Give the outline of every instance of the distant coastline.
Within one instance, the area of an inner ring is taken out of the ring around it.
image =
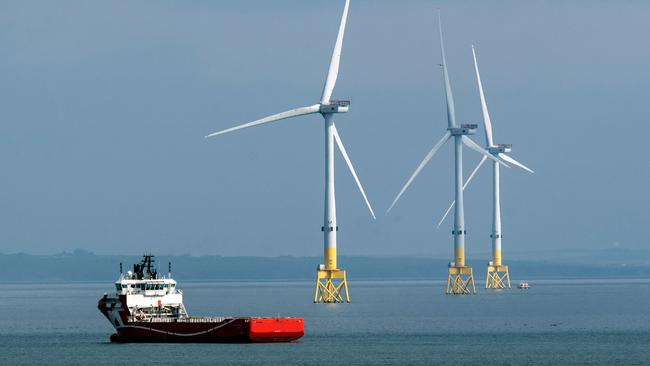
[[[316,257],[263,257],[241,256],[236,257],[180,255],[176,256],[161,255],[157,257],[160,273],[167,273],[167,263],[171,260],[174,276],[180,281],[201,281],[218,280],[235,281],[312,280],[315,268],[322,258]],[[124,272],[140,258],[135,255],[99,255],[78,249],[70,253],[66,252],[54,255],[0,254],[0,282],[75,282],[114,281],[119,273],[119,263],[123,262]],[[522,279],[636,278],[650,278],[650,265],[635,252],[629,252],[630,259],[623,257],[605,264],[601,261],[590,263],[588,259],[578,260],[552,259],[529,260],[517,259],[507,260],[513,280]],[[342,256],[338,262],[344,263],[350,280],[419,280],[423,279],[440,280],[445,278],[448,259],[427,257],[376,257]],[[469,259],[469,264],[473,266],[477,279],[483,279],[486,259]]]

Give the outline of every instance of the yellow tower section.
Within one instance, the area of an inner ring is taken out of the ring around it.
[[[313,303],[335,303],[350,302],[345,270],[337,269],[337,258],[336,247],[326,247],[324,251],[325,264],[321,265],[317,268],[317,276]]]
[[[472,268],[465,265],[464,247],[456,247],[454,251],[455,262],[450,263],[448,269],[448,274],[446,294],[460,295],[471,294],[476,294],[474,277],[473,276]]]
[[[487,266],[487,272],[486,281],[485,285],[486,289],[500,289],[511,288],[508,266],[502,264],[502,259],[500,245],[499,248],[493,250],[492,262],[491,260]]]

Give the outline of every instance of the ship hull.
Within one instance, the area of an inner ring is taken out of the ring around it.
[[[227,318],[220,322],[187,323],[183,322],[158,323],[154,322],[135,322],[126,324],[117,328],[117,332],[110,337],[111,342],[124,343],[250,343],[289,342],[301,338],[304,334],[302,319],[298,318],[253,318],[243,317],[241,318]]]
[[[125,343],[252,343],[289,342],[301,338],[304,334],[304,318],[270,318],[248,317],[218,318],[196,317],[181,319],[151,319],[140,321],[131,321],[129,310],[121,305],[125,299],[120,296],[120,300],[111,303],[105,296],[98,302],[98,308],[113,325],[117,332],[110,337],[110,342]]]

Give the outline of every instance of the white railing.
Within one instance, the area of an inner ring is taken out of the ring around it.
[[[329,105],[332,105],[343,106],[343,107],[351,105],[349,100],[330,100],[329,103]]]
[[[132,316],[128,318],[129,322],[137,322],[160,323],[217,323],[222,322],[227,318],[223,317],[150,317],[142,319],[138,319]]]
[[[477,129],[478,127],[478,125],[476,124],[464,123],[466,124],[461,124],[461,128]]]

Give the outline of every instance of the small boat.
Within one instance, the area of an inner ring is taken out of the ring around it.
[[[522,282],[518,284],[517,288],[520,289],[529,289],[530,287],[529,283],[527,282]]]

